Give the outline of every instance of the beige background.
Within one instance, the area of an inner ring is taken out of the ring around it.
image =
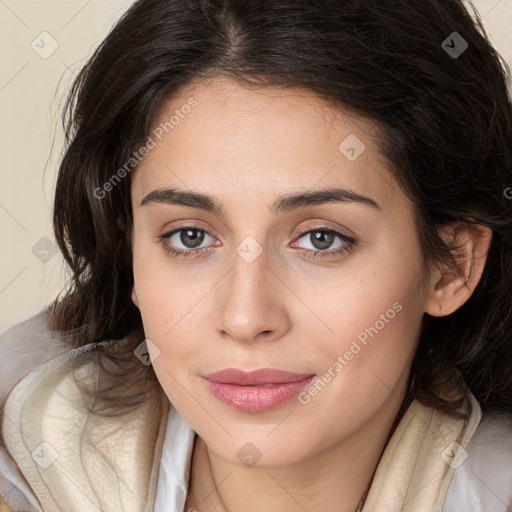
[[[2,114],[0,124],[0,184],[0,231],[1,235],[0,272],[0,332],[35,313],[61,290],[66,276],[60,254],[55,252],[51,224],[51,213],[56,171],[62,148],[62,132],[60,124],[60,112],[64,95],[74,75],[101,40],[115,21],[131,4],[131,0],[74,0],[46,1],[0,0],[0,107]],[[474,0],[494,44],[512,67],[512,0]]]

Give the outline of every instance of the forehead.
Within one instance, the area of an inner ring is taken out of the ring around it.
[[[218,195],[220,199],[246,201],[248,194],[251,198],[262,197],[269,204],[273,202],[275,195],[289,191],[341,186],[362,194],[378,196],[381,202],[396,204],[400,191],[376,145],[378,129],[374,123],[327,103],[313,92],[303,88],[267,87],[263,88],[247,87],[221,77],[191,84],[161,105],[153,124],[152,137],[155,143],[132,176],[132,195],[136,206],[146,194],[157,188],[175,187]]]

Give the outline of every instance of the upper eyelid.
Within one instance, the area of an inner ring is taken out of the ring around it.
[[[170,230],[167,230],[159,236],[167,238],[177,233],[186,229],[194,229],[199,231],[203,231],[213,238],[214,237],[210,231],[205,228],[199,226],[191,225],[187,225],[189,224],[178,227],[176,227]]]
[[[340,229],[336,228],[326,225],[320,225],[316,226],[308,226],[299,232],[295,237],[301,237],[304,235],[314,231],[326,231],[333,232],[346,238],[350,239],[354,239],[354,237]]]

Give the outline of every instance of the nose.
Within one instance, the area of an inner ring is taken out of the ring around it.
[[[291,292],[286,293],[286,287],[276,273],[268,265],[267,255],[264,250],[254,261],[246,260],[237,253],[234,258],[234,263],[232,268],[221,285],[217,289],[217,304],[216,327],[223,337],[230,338],[241,343],[248,343],[254,340],[263,341],[275,341],[284,335],[290,327],[290,319],[286,301]]]

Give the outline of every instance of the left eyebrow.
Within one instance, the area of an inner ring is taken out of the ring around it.
[[[269,210],[275,213],[290,211],[297,208],[328,203],[357,203],[365,205],[382,212],[382,210],[378,203],[372,199],[349,190],[337,187],[339,188],[329,188],[306,192],[283,195],[275,202],[270,205]],[[213,197],[202,193],[183,191],[173,188],[166,188],[152,191],[145,196],[141,202],[140,206],[152,203],[174,204],[198,208],[221,215],[225,215],[222,205]]]
[[[286,212],[301,207],[329,203],[357,203],[365,205],[380,211],[382,210],[378,203],[372,199],[343,188],[338,187],[336,188],[328,188],[307,192],[282,196],[279,200],[271,205],[270,210],[276,212]]]

